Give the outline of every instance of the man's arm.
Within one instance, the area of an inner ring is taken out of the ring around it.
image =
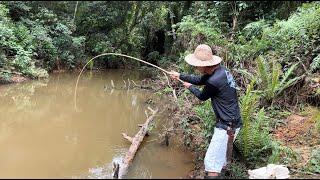
[[[188,88],[198,99],[204,101],[215,95],[217,92],[218,94],[218,89],[216,87],[206,84],[204,88],[203,88],[201,92],[199,89],[192,85]]]
[[[196,85],[205,85],[206,81],[207,80],[209,76],[207,75],[199,76],[189,75],[182,73],[181,73],[179,77],[182,80],[190,83]]]

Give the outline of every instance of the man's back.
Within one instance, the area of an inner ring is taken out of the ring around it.
[[[216,90],[212,93],[211,100],[212,106],[216,115],[218,121],[221,121],[221,123],[225,124],[228,122],[232,122],[236,123],[234,124],[236,128],[240,127],[242,124],[238,99],[236,88],[236,84],[231,73],[223,66],[219,66],[207,80],[206,85],[212,86]],[[221,126],[220,122],[217,122],[217,127],[221,127]]]

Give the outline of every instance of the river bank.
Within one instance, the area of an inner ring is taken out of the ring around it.
[[[286,165],[289,169],[291,178],[319,178],[319,173],[313,173],[319,171],[317,164],[319,161],[319,152],[317,148],[320,144],[318,138],[320,131],[320,109],[314,104],[301,103],[299,106],[280,107],[275,105],[265,109],[263,113],[259,112],[257,115],[262,130],[256,129],[251,129],[249,142],[256,143],[250,139],[260,138],[260,136],[268,137],[263,148],[268,149],[265,154],[257,154],[254,161],[249,161],[243,154],[242,150],[245,145],[239,135],[237,138],[234,151],[233,162],[224,177],[228,179],[248,179],[248,170],[262,167],[273,163]],[[166,106],[168,113],[167,117],[172,121],[171,125],[166,133],[173,137],[178,138],[187,149],[193,153],[194,169],[188,173],[188,178],[195,178],[199,179],[204,177],[204,166],[203,161],[208,144],[214,131],[208,132],[209,126],[214,124],[214,117],[212,114],[210,103],[200,101],[190,93],[178,82],[169,80],[164,76],[159,76],[154,80],[154,84],[160,86],[155,91],[163,96],[165,96],[171,101]],[[253,144],[248,147],[254,151],[258,151]],[[240,98],[247,95],[239,93]]]
[[[0,85],[3,84],[19,83],[24,82],[30,80],[30,78],[20,75],[13,75],[10,77],[0,77]]]

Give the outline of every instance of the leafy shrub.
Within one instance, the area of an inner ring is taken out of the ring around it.
[[[261,39],[263,32],[263,30],[269,27],[270,25],[263,19],[261,20],[247,24],[243,29],[242,32],[244,35],[244,36],[248,41],[252,39]]]
[[[289,78],[298,65],[297,63],[291,66],[282,76],[281,81],[280,80],[281,68],[279,64],[274,60],[272,60],[268,62],[265,61],[263,57],[259,56],[257,59],[257,73],[259,80],[260,89],[262,90],[263,94],[267,101],[273,101],[274,98],[280,94],[283,90],[292,85],[298,80],[301,78],[297,77],[289,79]]]
[[[214,113],[213,113],[210,101],[205,101],[202,105],[196,106],[194,109],[196,113],[200,118],[202,121],[201,126],[202,124],[201,130],[202,128],[203,137],[208,140],[209,143],[211,138],[214,131],[215,119]]]
[[[222,45],[226,44],[226,41],[222,35],[219,31],[219,29],[215,29],[215,28],[210,26],[204,22],[196,22],[196,21],[192,16],[188,15],[189,16],[184,16],[181,22],[173,26],[178,29],[177,30],[177,35],[179,39],[178,41],[180,41],[184,47],[188,49],[193,51],[195,47],[199,44],[208,44],[209,46],[218,45]]]
[[[315,57],[310,65],[310,68],[311,72],[315,72],[315,71],[320,69],[320,54]]]
[[[310,159],[306,167],[306,169],[310,171],[311,172],[316,173],[320,173],[320,151],[317,149],[316,149],[312,151]]]
[[[240,150],[250,166],[257,167],[259,163],[263,164],[268,162],[273,163],[287,163],[296,158],[296,154],[290,149],[283,146],[279,143],[274,140],[270,134],[271,128],[270,121],[268,117],[266,116],[264,108],[261,108],[258,112],[258,97],[257,92],[253,91],[253,86],[256,81],[252,81],[248,87],[245,95],[241,97],[240,101],[241,109],[241,114],[243,122],[243,126],[240,131],[235,143]]]

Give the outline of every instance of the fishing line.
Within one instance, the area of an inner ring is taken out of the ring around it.
[[[166,70],[155,65],[145,61],[131,56],[118,53],[104,53],[99,55],[98,55],[89,60],[84,66],[80,72],[77,78],[76,85],[75,84],[74,99],[75,109],[77,108],[76,104],[77,100],[77,90],[78,84],[80,77],[82,74],[85,68],[90,62],[99,57],[108,55],[112,55],[125,57],[139,61],[154,67],[168,74],[170,74],[170,72]],[[181,82],[184,83],[181,79],[177,79]]]

